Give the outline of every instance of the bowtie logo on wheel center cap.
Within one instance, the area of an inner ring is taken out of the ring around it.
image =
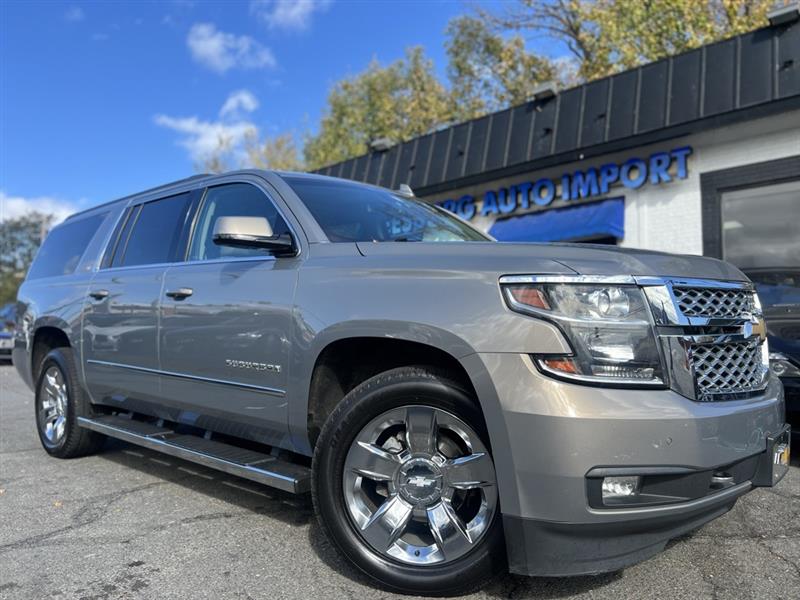
[[[399,473],[398,486],[401,496],[412,504],[417,505],[432,504],[440,499],[442,487],[442,474],[440,469],[432,460],[425,458],[414,458],[404,464]]]

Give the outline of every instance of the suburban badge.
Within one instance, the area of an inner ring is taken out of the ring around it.
[[[260,371],[268,371],[276,373],[280,373],[282,369],[281,365],[271,364],[259,362],[230,359],[225,359],[226,366],[233,368]]]

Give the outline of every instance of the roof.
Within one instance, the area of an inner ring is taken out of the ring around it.
[[[68,216],[65,221],[73,219],[80,216],[84,216],[115,204],[124,202],[132,199],[163,192],[168,194],[174,188],[182,187],[189,183],[198,184],[213,182],[218,179],[234,175],[258,175],[262,173],[273,173],[279,176],[297,176],[305,178],[321,178],[320,175],[311,173],[249,168],[229,171],[221,173],[206,173],[193,175],[174,181],[156,186],[78,211]]]
[[[563,91],[547,99],[532,101],[428,134],[402,143],[317,170],[318,173],[395,188],[406,182],[420,195],[428,195],[470,185],[491,178],[499,178],[655,142],[737,122],[800,108],[800,21],[767,27]]]
[[[197,174],[182,179],[150,188],[90,207],[73,213],[66,218],[65,221],[93,212],[108,206],[128,200],[135,197],[156,192],[160,190],[166,190],[172,187],[206,178],[212,178],[211,174]]]

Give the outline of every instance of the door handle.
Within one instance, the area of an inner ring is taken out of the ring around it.
[[[93,291],[89,293],[89,296],[96,300],[103,300],[109,296],[109,291],[104,289]]]
[[[166,291],[166,296],[171,298],[175,300],[182,300],[192,295],[194,291],[190,288],[181,288],[171,291]]]

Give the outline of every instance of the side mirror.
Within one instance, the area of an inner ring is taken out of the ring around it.
[[[229,216],[227,217],[220,217],[216,220],[213,232],[213,242],[218,245],[245,248],[261,248],[269,250],[277,254],[294,254],[296,250],[294,241],[289,233],[275,235],[267,219],[260,217]]]

